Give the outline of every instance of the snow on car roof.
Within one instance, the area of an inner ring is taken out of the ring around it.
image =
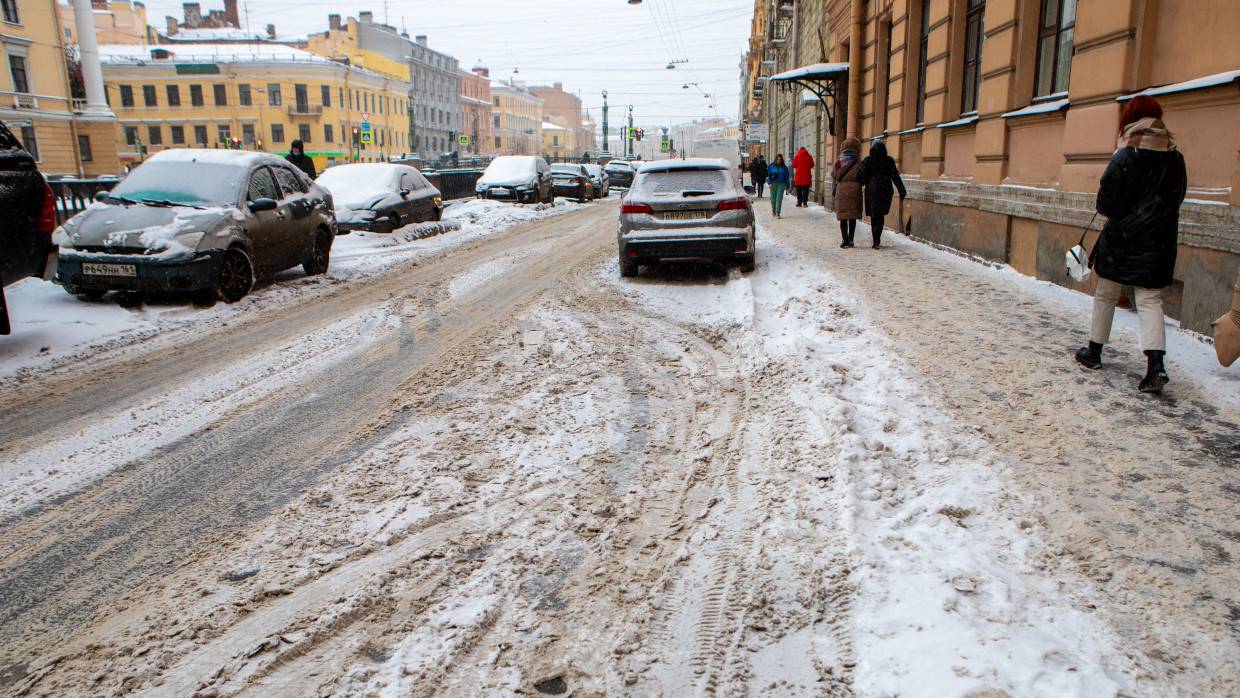
[[[674,159],[645,162],[638,171],[639,173],[662,172],[680,170],[694,170],[711,169],[726,170],[731,168],[730,164],[723,159],[711,158],[691,158],[682,160],[672,160]]]
[[[221,149],[197,149],[181,148],[161,151],[150,157],[146,161],[171,162],[197,162],[217,164],[226,164],[246,167],[263,162],[283,162],[281,158],[265,152],[244,151]]]

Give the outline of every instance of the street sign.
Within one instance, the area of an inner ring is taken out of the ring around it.
[[[669,140],[663,139],[660,143],[660,153],[669,153],[671,149],[671,144]]]
[[[457,141],[458,145],[464,147],[469,145],[470,141],[470,136],[463,134],[457,136]]]
[[[372,130],[371,124],[368,120],[361,123],[361,131],[364,133],[371,132]]]
[[[637,140],[640,138],[639,133],[639,128],[629,128],[628,131],[628,136],[629,140]]]
[[[372,132],[368,130],[363,130],[360,134],[360,144],[368,145],[372,143]]]
[[[769,139],[769,125],[762,123],[749,123],[746,134],[749,142],[764,143]]]

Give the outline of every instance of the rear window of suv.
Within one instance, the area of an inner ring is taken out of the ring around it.
[[[662,197],[683,196],[685,192],[694,192],[700,195],[717,194],[726,190],[729,185],[728,172],[716,169],[707,170],[678,170],[651,172],[639,175],[635,188],[640,195]]]

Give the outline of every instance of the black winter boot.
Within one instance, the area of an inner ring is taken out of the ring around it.
[[[1104,345],[1091,341],[1088,346],[1080,348],[1076,353],[1075,357],[1078,363],[1089,369],[1094,370],[1100,369],[1102,365],[1101,354]]]
[[[1169,381],[1164,365],[1163,359],[1165,355],[1165,351],[1150,350],[1145,352],[1148,366],[1146,375],[1139,385],[1139,390],[1144,393],[1156,394],[1160,393]]]

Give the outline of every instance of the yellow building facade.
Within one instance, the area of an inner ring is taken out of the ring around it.
[[[142,2],[127,0],[114,0],[104,3],[92,3],[93,14],[98,44],[147,44],[152,42],[153,33],[148,24],[146,8]],[[77,29],[72,6],[65,2],[58,3],[59,16],[65,39],[70,43],[77,43]],[[100,8],[102,4],[106,4],[106,12]]]
[[[543,142],[543,154],[552,162],[577,161],[581,154],[578,150],[576,142],[576,132],[572,129],[549,122],[544,122],[542,126]]]
[[[301,140],[320,171],[330,165],[347,162],[382,162],[408,150],[408,82],[289,47],[263,44],[180,44],[155,46],[115,45],[101,47],[108,100],[117,115],[116,141],[121,160],[132,164],[159,150],[178,147],[239,148],[286,154],[293,140]]]
[[[0,42],[4,64],[4,77],[0,82],[0,118],[36,157],[41,171],[48,175],[91,176],[116,173],[119,169],[115,140],[115,121],[109,114],[88,112],[84,93],[76,67],[76,46],[66,40],[57,0],[15,0],[3,3]]]
[[[492,85],[492,129],[495,155],[538,155],[543,146],[543,101],[519,85],[500,82]]]

